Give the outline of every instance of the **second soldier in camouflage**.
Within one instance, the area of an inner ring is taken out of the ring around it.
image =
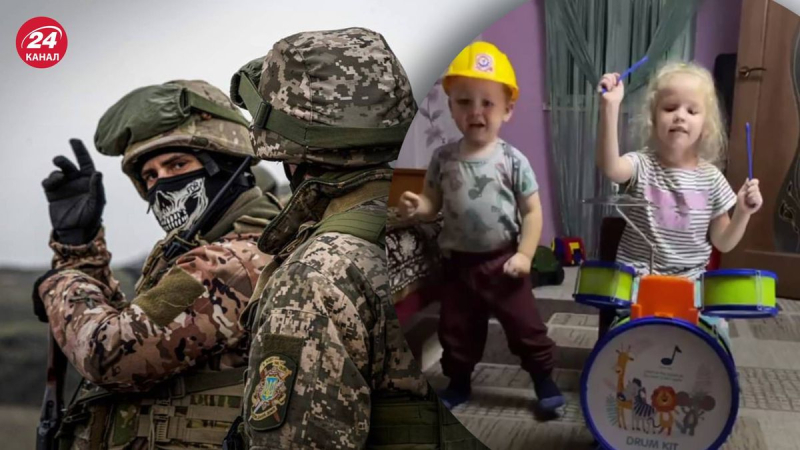
[[[483,448],[433,395],[405,341],[391,301],[383,238],[388,194],[392,171],[386,164],[395,159],[416,108],[406,74],[381,35],[361,27],[340,30],[298,33],[278,41],[266,56],[248,63],[233,78],[231,93],[235,102],[252,112],[251,136],[259,158],[283,162],[295,192],[285,208],[271,223],[258,243],[261,250],[277,256],[258,281],[262,288],[243,317],[253,334],[244,403],[243,444],[250,449],[289,448]]]

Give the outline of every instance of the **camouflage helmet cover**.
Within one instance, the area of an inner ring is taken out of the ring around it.
[[[94,139],[98,152],[111,156],[123,156],[122,169],[131,179],[142,197],[146,196],[146,188],[136,173],[137,162],[144,156],[158,150],[170,147],[186,147],[240,157],[254,156],[247,128],[247,121],[236,107],[221,90],[204,81],[196,80],[176,80],[162,84],[139,88],[126,95],[109,108],[100,119]]]
[[[250,129],[252,142],[258,156],[263,159],[298,164],[303,162],[332,167],[363,167],[395,160],[411,121],[417,110],[407,75],[381,34],[362,28],[298,33],[280,40],[266,56],[250,62],[234,75],[231,87],[231,97],[235,103],[250,110],[254,119]]]

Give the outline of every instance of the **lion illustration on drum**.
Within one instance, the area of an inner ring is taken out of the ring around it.
[[[674,421],[674,412],[677,405],[677,396],[673,388],[668,386],[660,386],[655,389],[652,395],[652,406],[658,413],[658,425],[661,429],[662,434],[665,430],[668,437],[671,433]]]
[[[640,378],[634,377],[627,380],[626,373],[630,373],[628,364],[635,361],[631,346],[623,346],[616,351],[617,355],[614,371],[616,378],[616,393],[608,397],[609,422],[622,430],[629,430],[628,423],[632,424],[630,429],[648,434],[664,434],[671,437],[674,427],[684,435],[694,436],[697,427],[704,413],[713,410],[716,404],[715,399],[705,391],[696,389],[707,382],[707,368],[702,364],[698,371],[694,392],[676,391],[674,387],[662,384],[655,388],[648,397],[648,389]],[[626,419],[626,411],[630,411],[630,423]]]

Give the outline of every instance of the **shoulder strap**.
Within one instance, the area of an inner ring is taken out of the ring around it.
[[[386,215],[382,214],[364,211],[352,210],[336,214],[325,219],[318,224],[315,231],[311,237],[324,233],[336,232],[351,235],[362,239],[377,245],[385,249],[385,235]]]
[[[344,196],[333,199],[326,210],[322,220],[315,226],[315,230],[308,238],[324,233],[336,232],[354,236],[385,248],[385,237],[386,211],[382,213],[362,210],[358,210],[357,207],[371,200],[388,196],[391,183],[387,180],[368,182],[355,191]]]

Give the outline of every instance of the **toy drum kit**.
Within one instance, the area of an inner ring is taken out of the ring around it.
[[[625,195],[588,200],[584,203],[611,205],[651,248],[649,274],[637,279],[634,268],[617,262],[585,261],[580,267],[574,295],[576,302],[596,307],[630,311],[629,316],[617,321],[595,346],[583,370],[580,385],[581,408],[588,427],[601,447],[611,449],[655,448],[675,450],[720,448],[730,434],[738,412],[739,390],[735,365],[730,350],[711,323],[702,316],[725,318],[764,318],[777,316],[775,288],[777,275],[766,270],[732,269],[708,271],[701,276],[698,291],[695,281],[683,277],[652,275],[654,246],[622,211],[621,207],[657,208],[652,203]],[[695,295],[701,298],[696,307]]]

